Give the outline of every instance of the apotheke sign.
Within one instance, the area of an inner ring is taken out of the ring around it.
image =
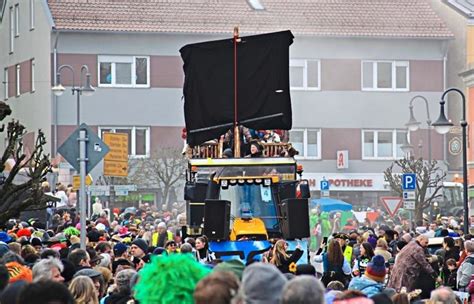
[[[363,174],[336,174],[338,173],[330,174],[320,174],[304,173],[302,178],[308,179],[310,188],[310,190],[315,191],[320,191],[320,181],[325,177],[328,181],[332,190],[339,191],[358,191],[362,190],[373,191],[389,191],[385,188],[384,175],[382,174],[371,173]]]

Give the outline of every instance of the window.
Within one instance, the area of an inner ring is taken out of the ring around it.
[[[35,0],[29,0],[29,8],[30,26],[30,30],[33,30],[35,27]]]
[[[31,88],[31,92],[34,92],[35,90],[35,59],[31,59]]]
[[[16,96],[20,96],[20,66],[18,63],[16,66]]]
[[[4,79],[3,83],[4,87],[4,100],[7,100],[9,96],[8,87],[9,83],[8,82],[8,68],[4,68]]]
[[[15,23],[14,12],[13,7],[10,7],[9,11],[10,23],[9,21],[10,33],[10,53],[13,53],[14,49],[14,45],[15,29]]]
[[[321,157],[321,130],[317,129],[295,129],[290,131],[290,141],[292,145],[299,153],[299,157],[318,159],[322,158]]]
[[[15,21],[14,25],[15,29],[15,37],[19,37],[19,4],[16,4],[15,7]]]
[[[150,80],[149,57],[143,56],[98,56],[99,68],[99,86],[106,87],[149,87]]]
[[[320,90],[320,60],[290,60],[290,85],[291,89]]]
[[[409,63],[406,61],[362,61],[362,90],[392,91],[409,91]]]
[[[127,134],[129,139],[128,146],[128,151],[129,156],[134,157],[149,157],[150,153],[150,127],[99,127],[99,135],[102,139],[102,134],[105,132],[119,133],[123,133]]]
[[[407,132],[400,130],[362,130],[362,150],[363,159],[386,159],[403,158],[404,154],[401,149],[401,146],[406,143],[407,139]]]

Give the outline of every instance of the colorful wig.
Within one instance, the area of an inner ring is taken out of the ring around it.
[[[200,280],[209,274],[210,270],[196,261],[191,255],[183,254],[176,254],[168,256],[152,256],[150,263],[145,265],[143,269],[139,272],[139,280],[134,289],[135,293],[135,298],[142,304],[157,303],[166,304],[170,303],[193,304],[193,294],[195,287]]]

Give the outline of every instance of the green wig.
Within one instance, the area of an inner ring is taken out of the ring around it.
[[[190,304],[194,304],[193,295],[194,289],[198,282],[210,272],[210,269],[200,264],[194,259],[192,255],[184,254],[176,254],[168,256],[152,256],[150,263],[145,265],[143,269],[139,272],[139,280],[135,288],[135,298],[142,304],[157,303],[166,304],[171,303]]]
[[[64,230],[64,234],[65,236],[69,236],[69,237],[73,235],[78,236],[80,235],[80,231],[77,229],[73,227],[69,227]]]

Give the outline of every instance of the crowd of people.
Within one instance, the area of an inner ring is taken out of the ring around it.
[[[185,224],[184,204],[173,204],[171,211],[159,211],[145,203],[138,208],[113,209],[110,215],[95,202],[93,215],[87,222],[87,245],[85,249],[80,247],[80,219],[74,208],[59,208],[54,210],[48,227],[34,218],[29,221],[12,220],[5,224],[0,233],[0,303],[211,303],[460,303],[474,292],[474,241],[453,228],[451,220],[428,223],[416,229],[379,221],[344,232],[347,227],[341,225],[341,232],[335,232],[332,224],[325,228],[330,230],[329,236],[323,238],[317,252],[312,252],[309,259],[299,243],[293,250],[289,250],[288,241],[281,239],[270,240],[271,248],[261,255],[246,261],[235,259],[222,260],[211,250],[206,236],[184,237],[180,227]],[[431,252],[427,249],[429,238],[443,236],[442,248]],[[315,225],[321,225],[320,219]]]

